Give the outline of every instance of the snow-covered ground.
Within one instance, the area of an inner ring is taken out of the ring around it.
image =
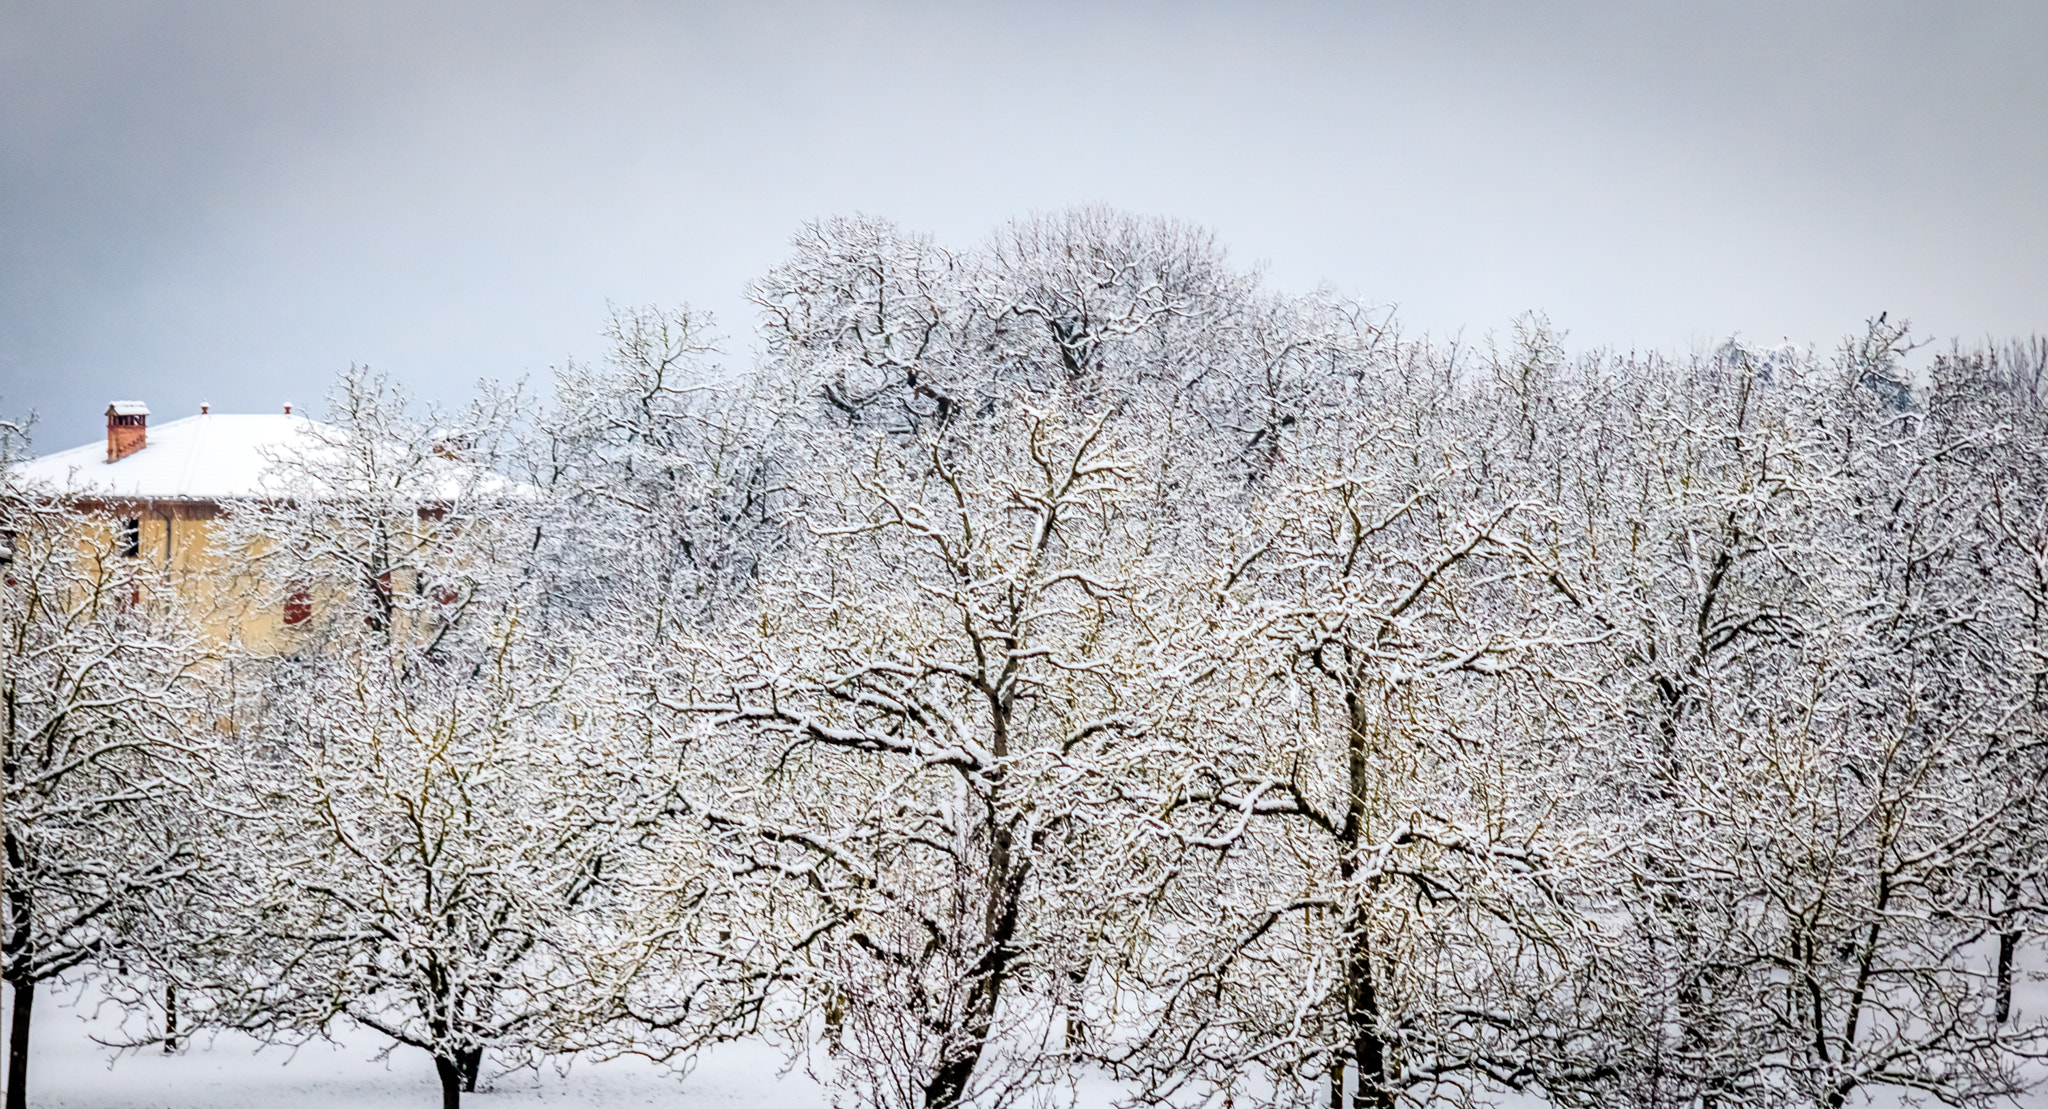
[[[95,991],[47,987],[37,997],[29,1087],[35,1109],[382,1109],[439,1105],[439,1087],[430,1058],[418,1049],[399,1047],[380,1057],[389,1041],[362,1029],[295,1048],[263,1047],[238,1034],[201,1037],[173,1056],[157,1050],[117,1051],[102,1045],[121,1036],[118,1009],[99,1005]],[[830,1091],[801,1067],[790,1069],[784,1052],[762,1042],[740,1042],[707,1051],[686,1068],[668,1067],[638,1057],[575,1061],[565,1072],[553,1066],[502,1073],[487,1067],[478,1091],[464,1100],[482,1109],[507,1109],[618,1106],[708,1107],[757,1106],[778,1109],[821,1109],[831,1104]],[[1073,1109],[1109,1109],[1118,1093],[1113,1082],[1083,1081]],[[12,993],[0,987],[0,1022]],[[1055,1093],[1052,1102],[1069,1104]]]
[[[243,1035],[202,1037],[177,1054],[112,1050],[99,1042],[120,1037],[118,1013],[112,1005],[96,1007],[97,993],[52,988],[39,995],[31,1055],[30,1104],[38,1109],[381,1109],[439,1105],[439,1086],[426,1053],[402,1046],[384,1054],[385,1041],[367,1029],[291,1048],[261,1047]],[[635,1057],[597,1061],[577,1060],[565,1071],[552,1066],[506,1073],[487,1068],[479,1090],[464,1099],[480,1109],[507,1109],[624,1106],[702,1107],[757,1106],[779,1109],[823,1109],[831,1104],[830,1091],[801,1067],[790,1069],[784,1053],[760,1041],[721,1045],[680,1070]],[[1111,1109],[1119,1089],[1109,1080],[1084,1080],[1069,1103],[1061,1090],[1045,1102],[1074,1109]],[[1913,1103],[1887,1089],[1851,1100],[1860,1109],[1898,1109]],[[1507,1096],[1500,1105],[1541,1109],[1541,1098]],[[2048,1091],[2021,1100],[2017,1109],[2048,1109]],[[12,993],[0,987],[0,1019]],[[2039,982],[2021,994],[2046,993]]]
[[[119,1036],[118,1018],[111,1009],[95,1015],[90,992],[81,1001],[75,991],[52,990],[39,995],[31,1055],[30,1102],[39,1109],[354,1109],[439,1105],[439,1086],[426,1053],[401,1046],[380,1060],[381,1038],[366,1031],[296,1048],[262,1048],[241,1035],[204,1038],[171,1057],[156,1050],[117,1053],[94,1040]],[[685,1075],[639,1058],[576,1062],[565,1074],[552,1068],[495,1075],[488,1070],[478,1092],[464,1099],[482,1107],[671,1106],[765,1106],[807,1109],[829,1105],[828,1091],[800,1069],[784,1074],[785,1056],[763,1043],[737,1043],[706,1053]]]

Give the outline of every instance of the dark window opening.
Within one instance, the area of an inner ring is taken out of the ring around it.
[[[137,557],[140,553],[141,520],[137,518],[128,518],[121,522],[118,537],[118,553],[124,557]]]

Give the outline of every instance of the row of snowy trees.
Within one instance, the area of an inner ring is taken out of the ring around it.
[[[822,221],[758,285],[759,362],[727,371],[700,316],[645,308],[616,314],[604,362],[561,369],[548,405],[488,389],[464,412],[418,413],[384,380],[353,372],[337,387],[323,447],[279,462],[290,491],[219,522],[237,602],[310,607],[290,643],[205,648],[127,565],[81,545],[65,509],[14,490],[7,624],[7,980],[16,986],[16,1068],[36,983],[87,966],[127,984],[147,1042],[223,1026],[289,1039],[351,1020],[434,1055],[449,1106],[482,1070],[584,1049],[676,1055],[739,1035],[793,1044],[855,1104],[992,1107],[1107,1072],[1140,1102],[1395,1106],[1527,1090],[1557,1105],[1840,1107],[1883,1087],[1985,1105],[2026,1088],[2048,1030],[2027,989],[2048,888],[2048,346],[1944,354],[1918,385],[1905,376],[1906,331],[1882,320],[1834,355],[1730,345],[1692,358],[1566,353],[1539,319],[1482,348],[1402,338],[1385,315],[1331,295],[1273,295],[1194,228],[1089,209],[1023,221],[961,253],[871,219]]]

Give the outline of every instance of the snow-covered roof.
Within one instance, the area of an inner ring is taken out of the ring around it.
[[[122,401],[118,400],[111,403],[109,407],[109,413],[116,415],[149,415],[149,410],[144,402],[138,401]]]
[[[289,457],[317,447],[317,441],[307,433],[320,425],[302,415],[202,414],[147,428],[147,445],[115,462],[106,461],[106,445],[102,440],[18,464],[16,476],[26,484],[46,484],[65,494],[139,500],[219,500],[262,495],[266,490],[265,473],[282,457]]]

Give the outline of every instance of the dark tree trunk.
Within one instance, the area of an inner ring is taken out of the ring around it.
[[[1329,1075],[1329,1109],[1344,1109],[1344,1063],[1341,1057],[1333,1058]]]
[[[942,1061],[924,1091],[924,1109],[954,1109],[962,1104],[974,1071],[987,1044],[1012,957],[1018,920],[1021,874],[1013,874],[999,887],[1002,900],[992,907],[994,918],[986,953],[973,970],[974,977],[959,1021],[967,1042]],[[1007,832],[998,835],[1001,862],[1007,864]]]
[[[924,1109],[956,1109],[963,1101],[973,1073],[986,1047],[1016,951],[1023,888],[1030,863],[1015,860],[1015,829],[1000,821],[1004,775],[1000,770],[992,775],[984,803],[991,823],[982,954],[970,971],[971,981],[958,1021],[964,1042],[948,1051],[923,1091]],[[1008,756],[1009,703],[992,699],[991,751],[1000,759]]]
[[[456,1060],[437,1055],[434,1060],[441,1088],[443,1109],[459,1109],[462,1095],[462,1068]]]
[[[1346,1018],[1352,1038],[1350,1063],[1356,1080],[1351,1102],[1353,1109],[1391,1109],[1393,1099],[1386,1087],[1386,1051],[1378,1030],[1380,1016],[1367,914],[1362,903],[1349,916],[1346,928],[1343,979]],[[1346,694],[1349,733],[1347,737],[1348,804],[1340,835],[1339,871],[1348,886],[1356,876],[1358,855],[1366,842],[1366,800],[1371,791],[1373,725],[1365,700],[1354,690]]]
[[[26,1090],[31,1023],[36,982],[28,980],[12,982],[14,990],[11,1017],[10,1046],[5,1109],[27,1109]]]
[[[1996,975],[1996,1021],[2002,1026],[2010,1017],[2013,988],[2013,964],[2020,933],[2015,931],[2002,931],[1999,935]]]
[[[484,1052],[481,1046],[457,1051],[456,1059],[462,1075],[462,1087],[464,1092],[475,1092]]]
[[[1087,1028],[1081,1009],[1085,976],[1085,967],[1077,967],[1070,970],[1067,976],[1072,992],[1072,1000],[1065,1011],[1064,1047],[1070,1050],[1084,1045],[1087,1039]]]
[[[957,1109],[979,1057],[977,1052],[962,1054],[943,1062],[925,1088],[924,1109]]]
[[[1352,1096],[1352,1109],[1392,1109],[1393,1099],[1385,1084],[1386,1057],[1385,1048],[1377,1028],[1379,1017],[1371,951],[1365,931],[1365,921],[1357,920],[1346,965],[1348,1017],[1353,1037],[1352,1063],[1356,1074],[1356,1087]]]
[[[165,1026],[164,1053],[169,1054],[175,1053],[179,1045],[177,996],[175,983],[166,983],[164,990]]]
[[[848,995],[842,990],[834,987],[829,994],[824,1007],[823,1020],[828,1054],[835,1055],[840,1051],[846,1010],[849,1000]]]

